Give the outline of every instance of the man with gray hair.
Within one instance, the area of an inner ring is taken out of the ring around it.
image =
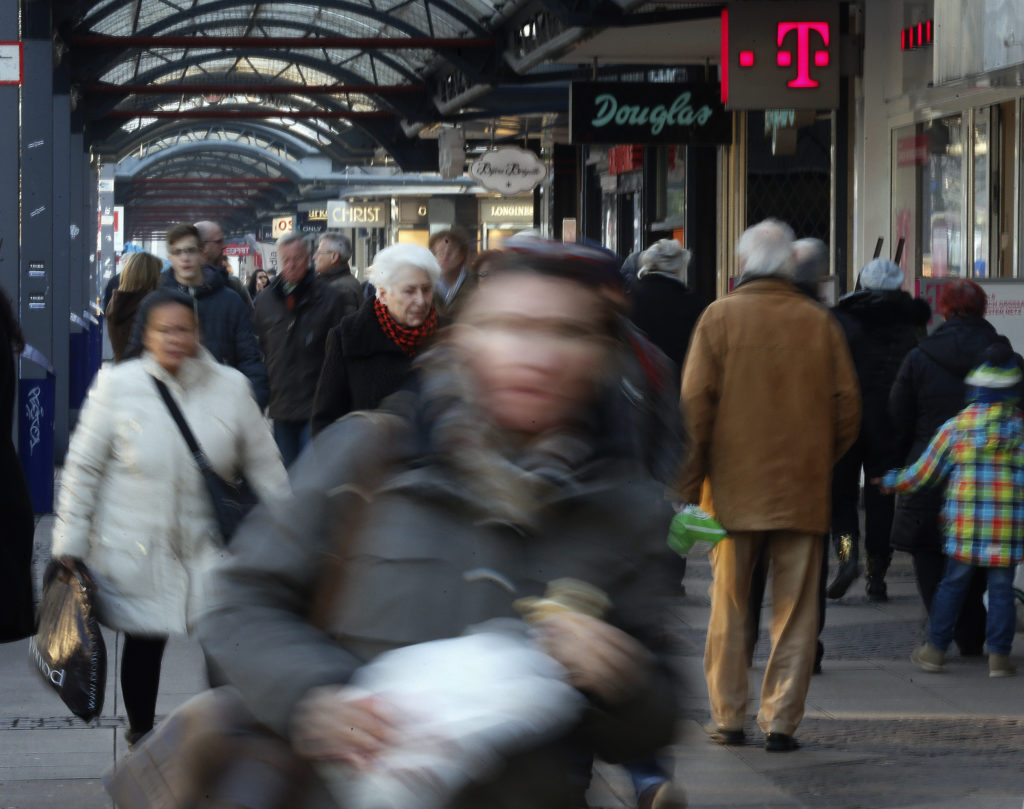
[[[339,323],[345,312],[341,295],[312,271],[308,246],[302,234],[292,232],[277,240],[279,274],[255,300],[254,325],[264,354],[270,381],[269,415],[274,420],[274,435],[286,466],[290,466],[310,439],[309,423],[316,388],[324,358],[327,332]]]
[[[352,251],[351,242],[343,233],[329,232],[321,236],[313,257],[314,267],[320,278],[336,289],[343,298],[346,315],[356,311],[363,301],[362,287],[351,271],[349,264]]]
[[[758,721],[768,751],[793,751],[814,663],[823,534],[829,529],[829,483],[833,464],[855,440],[861,411],[857,379],[842,331],[828,310],[812,301],[792,284],[795,264],[792,230],[782,222],[768,219],[746,230],[737,244],[737,259],[742,272],[737,290],[707,307],[695,329],[683,370],[681,401],[693,441],[690,464],[678,484],[678,497],[684,503],[698,502],[706,479],[706,505],[729,532],[711,554],[714,585],[704,664],[712,715],[712,739],[723,744],[744,744],[748,689],[746,628],[752,569],[765,548],[772,571],[772,653],[765,670]]]

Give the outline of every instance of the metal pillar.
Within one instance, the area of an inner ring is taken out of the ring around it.
[[[19,86],[13,85],[0,85],[0,108],[9,112],[0,117],[0,144],[6,145],[0,153],[0,286],[10,299],[17,311],[20,292],[19,279],[19,197],[18,182],[19,162],[18,158],[19,126],[17,111],[19,102]],[[0,41],[15,42],[20,40],[18,3],[0,3]],[[15,419],[14,437],[17,442],[17,419]]]
[[[99,186],[100,234],[99,261],[98,273],[101,288],[105,286],[108,281],[117,271],[115,260],[114,241],[114,196],[115,172],[116,166],[112,164],[105,164],[100,167]]]

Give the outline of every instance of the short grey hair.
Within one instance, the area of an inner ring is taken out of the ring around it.
[[[777,277],[792,281],[795,267],[795,257],[793,248],[794,234],[791,228],[780,220],[769,218],[745,230],[738,241],[736,248],[737,259],[743,281],[764,277]]]
[[[351,258],[352,252],[352,247],[350,239],[344,234],[336,232],[327,232],[320,236],[318,243],[318,247],[322,247],[326,246],[329,252],[334,252],[338,253],[340,260],[346,262]]]
[[[412,266],[425,271],[430,278],[432,284],[435,286],[441,275],[440,265],[429,249],[416,244],[400,243],[385,248],[377,254],[368,270],[369,278],[379,292],[381,289],[390,290],[399,271],[405,267]]]
[[[813,284],[828,276],[830,267],[830,259],[828,247],[820,238],[802,238],[793,243],[795,262],[793,280],[797,283]]]
[[[307,253],[310,253],[309,244],[303,232],[293,231],[292,232],[286,233],[279,237],[276,242],[276,247],[278,250],[287,245],[296,242],[301,242],[305,245]]]

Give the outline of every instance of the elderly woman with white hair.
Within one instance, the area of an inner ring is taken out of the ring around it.
[[[437,330],[438,314],[433,303],[433,293],[442,268],[428,249],[413,244],[396,244],[382,250],[369,269],[370,277],[376,288],[376,297],[366,300],[357,311],[347,316],[328,334],[325,358],[314,401],[311,427],[314,435],[337,419],[352,411],[376,408],[384,398],[399,389],[411,369],[413,359],[420,352]]]

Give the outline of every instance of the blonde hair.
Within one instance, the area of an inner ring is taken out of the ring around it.
[[[162,262],[157,256],[144,252],[130,253],[125,259],[121,270],[117,290],[123,292],[153,291],[157,288]]]

